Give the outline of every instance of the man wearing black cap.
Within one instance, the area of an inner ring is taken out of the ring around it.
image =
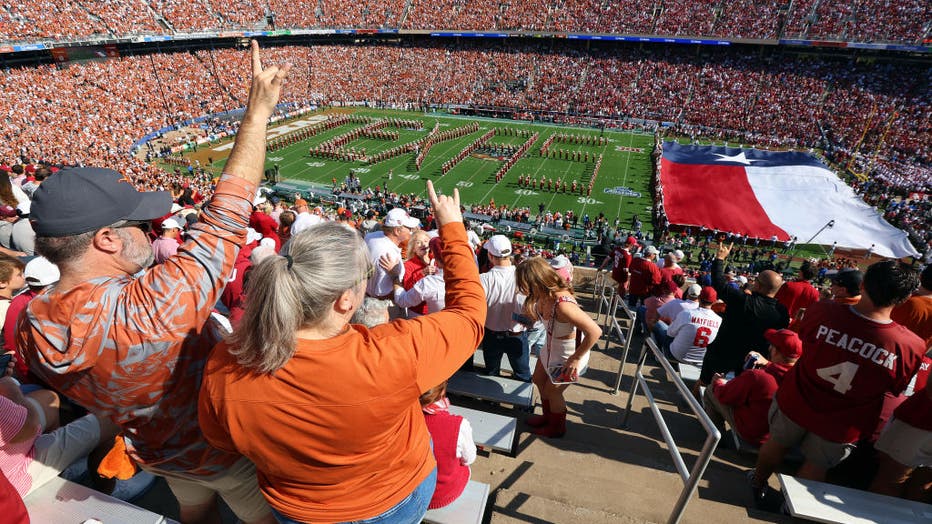
[[[48,178],[35,193],[30,216],[35,231],[37,251],[59,267],[62,276],[56,287],[32,300],[21,322],[17,342],[35,375],[91,411],[120,425],[127,453],[143,469],[164,477],[179,502],[181,522],[201,522],[216,516],[216,495],[220,494],[238,517],[245,522],[275,522],[258,488],[253,465],[246,458],[209,447],[198,426],[197,400],[204,361],[222,333],[210,316],[245,238],[253,198],[263,173],[267,119],[272,115],[289,66],[262,69],[257,43],[252,46],[253,79],[247,106],[231,155],[213,196],[176,257],[148,271],[153,255],[146,230],[150,220],[166,215],[172,204],[168,192],[138,193],[129,178],[107,168],[67,168]]]
[[[830,277],[831,283],[832,300],[839,303],[851,305],[856,304],[861,300],[861,292],[860,288],[863,280],[863,273],[857,269],[847,268],[839,271]]]

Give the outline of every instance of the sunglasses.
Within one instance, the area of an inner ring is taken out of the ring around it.
[[[118,228],[136,228],[140,229],[144,233],[149,233],[152,228],[150,221],[122,221],[122,223],[119,223],[111,227]]]

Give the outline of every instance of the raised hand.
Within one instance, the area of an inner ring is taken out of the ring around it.
[[[729,255],[733,247],[733,242],[726,246],[724,242],[719,242],[716,254],[716,258],[720,260],[725,260]]]
[[[247,106],[247,112],[259,118],[268,118],[273,112],[280,98],[281,88],[292,66],[291,64],[285,64],[280,67],[274,65],[263,69],[258,42],[252,39],[251,44],[252,79]]]
[[[429,201],[434,213],[438,228],[449,223],[458,222],[463,222],[463,218],[460,207],[460,196],[457,188],[453,189],[453,197],[442,195],[438,197],[433,186],[432,181],[428,180],[427,186]]]

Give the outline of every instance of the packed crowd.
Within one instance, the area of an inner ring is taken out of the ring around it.
[[[337,28],[375,28],[489,30],[518,30],[667,35],[759,39],[800,38],[851,41],[917,43],[928,34],[929,6],[918,0],[868,0],[854,4],[839,0],[804,0],[790,4],[788,13],[781,4],[743,0],[721,3],[656,1],[650,6],[631,1],[607,2],[600,0],[543,0],[522,2],[494,0],[466,2],[462,0],[414,1],[409,8],[403,0],[356,2],[345,0],[325,0],[315,4],[270,0],[185,2],[180,0],[158,0],[130,2],[44,0],[7,6],[0,13],[0,36],[5,40],[69,39],[99,36],[234,29]],[[157,19],[167,22],[163,28]]]
[[[843,165],[856,148],[859,165],[870,163],[868,176],[895,184],[898,192],[928,194],[931,133],[926,123],[932,119],[928,90],[922,89],[925,72],[918,64],[797,61],[727,50],[702,61],[680,50],[584,49],[568,42],[562,49],[544,52],[537,46],[476,45],[411,47],[381,46],[330,46],[273,48],[268,53],[274,60],[298,64],[284,96],[285,102],[326,104],[362,100],[391,105],[415,101],[438,104],[457,103],[525,108],[529,111],[575,111],[603,116],[600,121],[625,127],[630,124],[609,118],[646,118],[674,124],[669,130],[699,139],[712,138],[771,146],[830,148]],[[132,177],[154,188],[160,185],[158,171],[144,163],[126,159],[134,141],[145,134],[191,118],[240,106],[246,98],[240,66],[246,59],[241,51],[227,49],[126,57],[74,64],[64,70],[46,66],[5,70],[0,77],[5,94],[0,110],[9,117],[0,142],[0,158],[11,164],[39,160],[62,164],[119,165]],[[896,220],[923,236],[923,207],[908,206],[896,212]],[[427,71],[431,81],[426,83],[411,74],[413,70]]]

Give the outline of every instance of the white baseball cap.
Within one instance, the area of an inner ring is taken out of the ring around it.
[[[487,240],[482,246],[492,255],[499,258],[511,256],[512,254],[512,245],[509,239],[503,235],[494,235]]]
[[[677,262],[682,260],[685,256],[684,252],[678,249],[674,251],[673,250],[673,254],[677,261]]]
[[[659,253],[659,251],[655,246],[651,245],[646,248],[645,252],[649,255],[655,255]]]
[[[60,279],[60,272],[57,266],[44,257],[39,256],[29,261],[24,268],[23,275],[27,284],[31,286],[39,287],[40,286],[44,287],[55,283]]]
[[[553,258],[549,261],[551,266],[555,269],[560,269],[566,267],[570,265],[569,259],[565,256],[561,254]]]
[[[402,227],[415,228],[420,227],[420,221],[415,218],[411,217],[405,209],[398,207],[399,208],[394,208],[387,213],[383,222],[383,225],[387,227]]]
[[[689,297],[693,297],[697,298],[701,295],[702,287],[697,284],[693,284],[688,286],[685,294]]]
[[[166,218],[162,223],[162,230],[173,229],[181,229],[180,223],[173,218]]]

